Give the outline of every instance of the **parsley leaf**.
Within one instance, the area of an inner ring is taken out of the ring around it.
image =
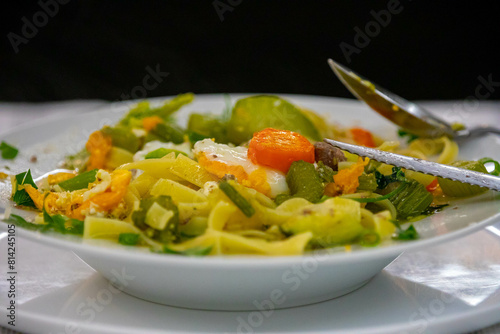
[[[396,221],[395,220],[391,220],[391,221],[396,227],[397,228],[396,235],[393,236],[392,239],[397,240],[415,240],[419,238],[419,235],[417,231],[412,224],[405,230],[401,228],[400,224]]]
[[[139,234],[135,233],[120,233],[118,238],[118,242],[123,245],[134,246],[132,245],[137,245],[137,244],[139,241]]]
[[[377,184],[378,189],[385,189],[390,183],[399,181],[400,182],[404,182],[408,181],[406,180],[404,172],[402,171],[400,167],[393,167],[392,170],[392,174],[387,176],[381,173],[376,170],[374,172]]]
[[[407,143],[409,143],[420,137],[416,135],[408,132],[404,130],[400,129],[398,131],[398,136],[402,138],[407,137]]]
[[[18,150],[18,149],[8,144],[4,141],[3,140],[0,144],[0,149],[2,158],[5,159],[14,159],[17,155],[19,151]]]
[[[18,190],[18,187],[27,184],[32,185],[36,189],[38,189],[31,175],[31,171],[29,170],[25,172],[15,175],[14,193],[12,199],[16,204],[22,206],[26,206],[36,208],[36,207],[32,199],[24,189]]]

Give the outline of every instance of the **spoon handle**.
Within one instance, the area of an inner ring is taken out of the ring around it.
[[[477,127],[469,129],[462,130],[457,132],[456,138],[458,139],[465,138],[474,138],[489,133],[499,134],[500,136],[500,128],[496,128],[487,126],[479,126],[481,127]]]

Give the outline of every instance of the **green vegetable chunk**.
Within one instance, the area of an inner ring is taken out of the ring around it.
[[[187,129],[193,133],[196,133],[204,138],[214,138],[217,143],[227,143],[227,122],[222,121],[220,117],[218,116],[207,114],[191,114],[188,123]]]
[[[301,160],[299,161],[293,162],[286,176],[286,180],[290,190],[290,194],[294,197],[301,197],[313,203],[319,202],[324,192],[324,185],[313,164]]]
[[[141,144],[139,138],[129,129],[125,127],[121,126],[111,127],[107,126],[100,129],[104,134],[110,136],[112,141],[112,145],[126,150],[132,153],[138,152]]]
[[[194,94],[190,93],[182,94],[177,96],[171,100],[166,102],[163,106],[156,108],[151,108],[149,102],[143,102],[139,103],[136,107],[130,110],[129,112],[120,122],[121,125],[128,126],[132,123],[137,123],[137,121],[147,117],[158,116],[164,120],[167,121],[170,116],[179,109],[183,106],[190,103],[194,100]]]
[[[147,137],[145,141],[151,141],[151,139],[158,139],[164,142],[172,142],[176,144],[180,144],[184,142],[184,130],[178,126],[174,124],[164,123],[158,123],[155,128],[150,131],[150,135],[152,135],[155,137]]]
[[[36,208],[36,207],[33,201],[26,191],[26,190],[22,189],[22,185],[28,184],[32,185],[36,189],[38,189],[31,175],[31,171],[30,170],[16,175],[12,187],[12,194],[13,192],[12,200],[18,205],[22,206],[26,206]]]
[[[6,160],[13,159],[17,156],[18,152],[19,152],[18,149],[10,145],[4,141],[3,140],[0,144],[1,157]]]
[[[313,233],[313,238],[311,242],[314,247],[329,247],[349,243],[353,241],[360,236],[365,229],[361,224],[360,204],[352,200],[335,197],[318,204],[312,204],[302,208],[294,213],[294,217],[281,226],[282,231],[286,234],[298,234],[309,231]]]
[[[376,190],[378,186],[378,184],[374,173],[370,173],[368,174],[364,173],[358,177],[359,185],[357,189],[358,190],[372,191],[372,192]]]
[[[169,154],[170,153],[174,152],[176,157],[180,154],[187,156],[188,155],[184,152],[178,150],[172,149],[160,148],[158,149],[157,149],[148,153],[145,157],[145,159],[154,159],[161,158]]]
[[[168,243],[177,241],[179,237],[178,229],[179,221],[179,212],[177,207],[170,196],[159,196],[143,199],[141,200],[139,210],[133,211],[132,218],[135,226],[144,231],[147,236],[164,243]]]
[[[251,217],[255,214],[255,210],[252,206],[228,181],[223,181],[219,183],[219,187],[226,195],[247,217]]]
[[[475,185],[471,185],[460,182],[442,178],[438,178],[439,184],[444,194],[454,197],[460,197],[471,196],[479,194],[487,191],[489,189]],[[469,170],[480,172],[488,174],[488,172],[484,164],[478,161],[455,161],[450,165],[464,169]]]
[[[415,240],[419,238],[419,235],[417,231],[412,224],[405,230],[400,227],[398,223],[397,225],[396,223],[397,229],[396,235],[392,237],[392,239],[397,240]]]
[[[321,161],[320,161],[316,164],[318,165],[317,169],[318,175],[324,184],[325,183],[329,183],[333,182],[333,177],[336,173],[332,168],[326,165]]]
[[[420,215],[423,212],[429,207],[433,200],[433,196],[426,189],[422,184],[414,180],[404,183],[398,188],[398,192],[389,198],[389,199],[395,207],[398,214],[397,218],[401,220]]]
[[[177,251],[172,249],[167,246],[164,246],[160,253],[171,254],[189,256],[204,256],[208,255],[211,251],[213,247],[214,246],[202,247],[195,247],[182,251]]]
[[[139,234],[135,233],[120,233],[118,238],[118,242],[123,245],[128,245],[130,246],[137,245],[139,241]]]
[[[228,137],[229,141],[237,145],[242,143],[251,139],[254,133],[269,127],[278,129],[295,131],[315,141],[321,141],[322,138],[318,130],[310,119],[303,114],[299,109],[289,102],[276,96],[266,95],[258,95],[238,100],[233,108],[228,127]]]
[[[96,180],[96,176],[98,169],[93,169],[95,170],[88,171],[78,175],[70,179],[63,181],[58,184],[62,189],[68,191],[72,191],[87,188],[89,184],[95,181]]]

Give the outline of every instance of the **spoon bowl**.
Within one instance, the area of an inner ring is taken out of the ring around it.
[[[500,134],[500,129],[485,126],[472,129],[462,129],[457,131],[453,129],[451,125],[437,117],[421,106],[405,99],[383,88],[335,61],[328,59],[328,64],[340,80],[349,90],[354,96],[365,103],[378,113],[403,129],[413,134],[426,138],[436,138],[445,135],[456,139],[464,137],[469,137],[481,135],[487,133],[495,133]]]

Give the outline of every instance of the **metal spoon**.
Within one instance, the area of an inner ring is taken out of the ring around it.
[[[487,133],[493,133],[500,134],[500,129],[486,126],[469,129],[455,130],[446,122],[431,114],[428,110],[393,93],[384,89],[363,77],[357,74],[348,68],[335,62],[331,59],[328,59],[328,63],[336,75],[340,80],[351,92],[354,96],[368,104],[371,108],[389,120],[405,130],[421,137],[434,138],[446,135],[455,139],[478,136]]]

